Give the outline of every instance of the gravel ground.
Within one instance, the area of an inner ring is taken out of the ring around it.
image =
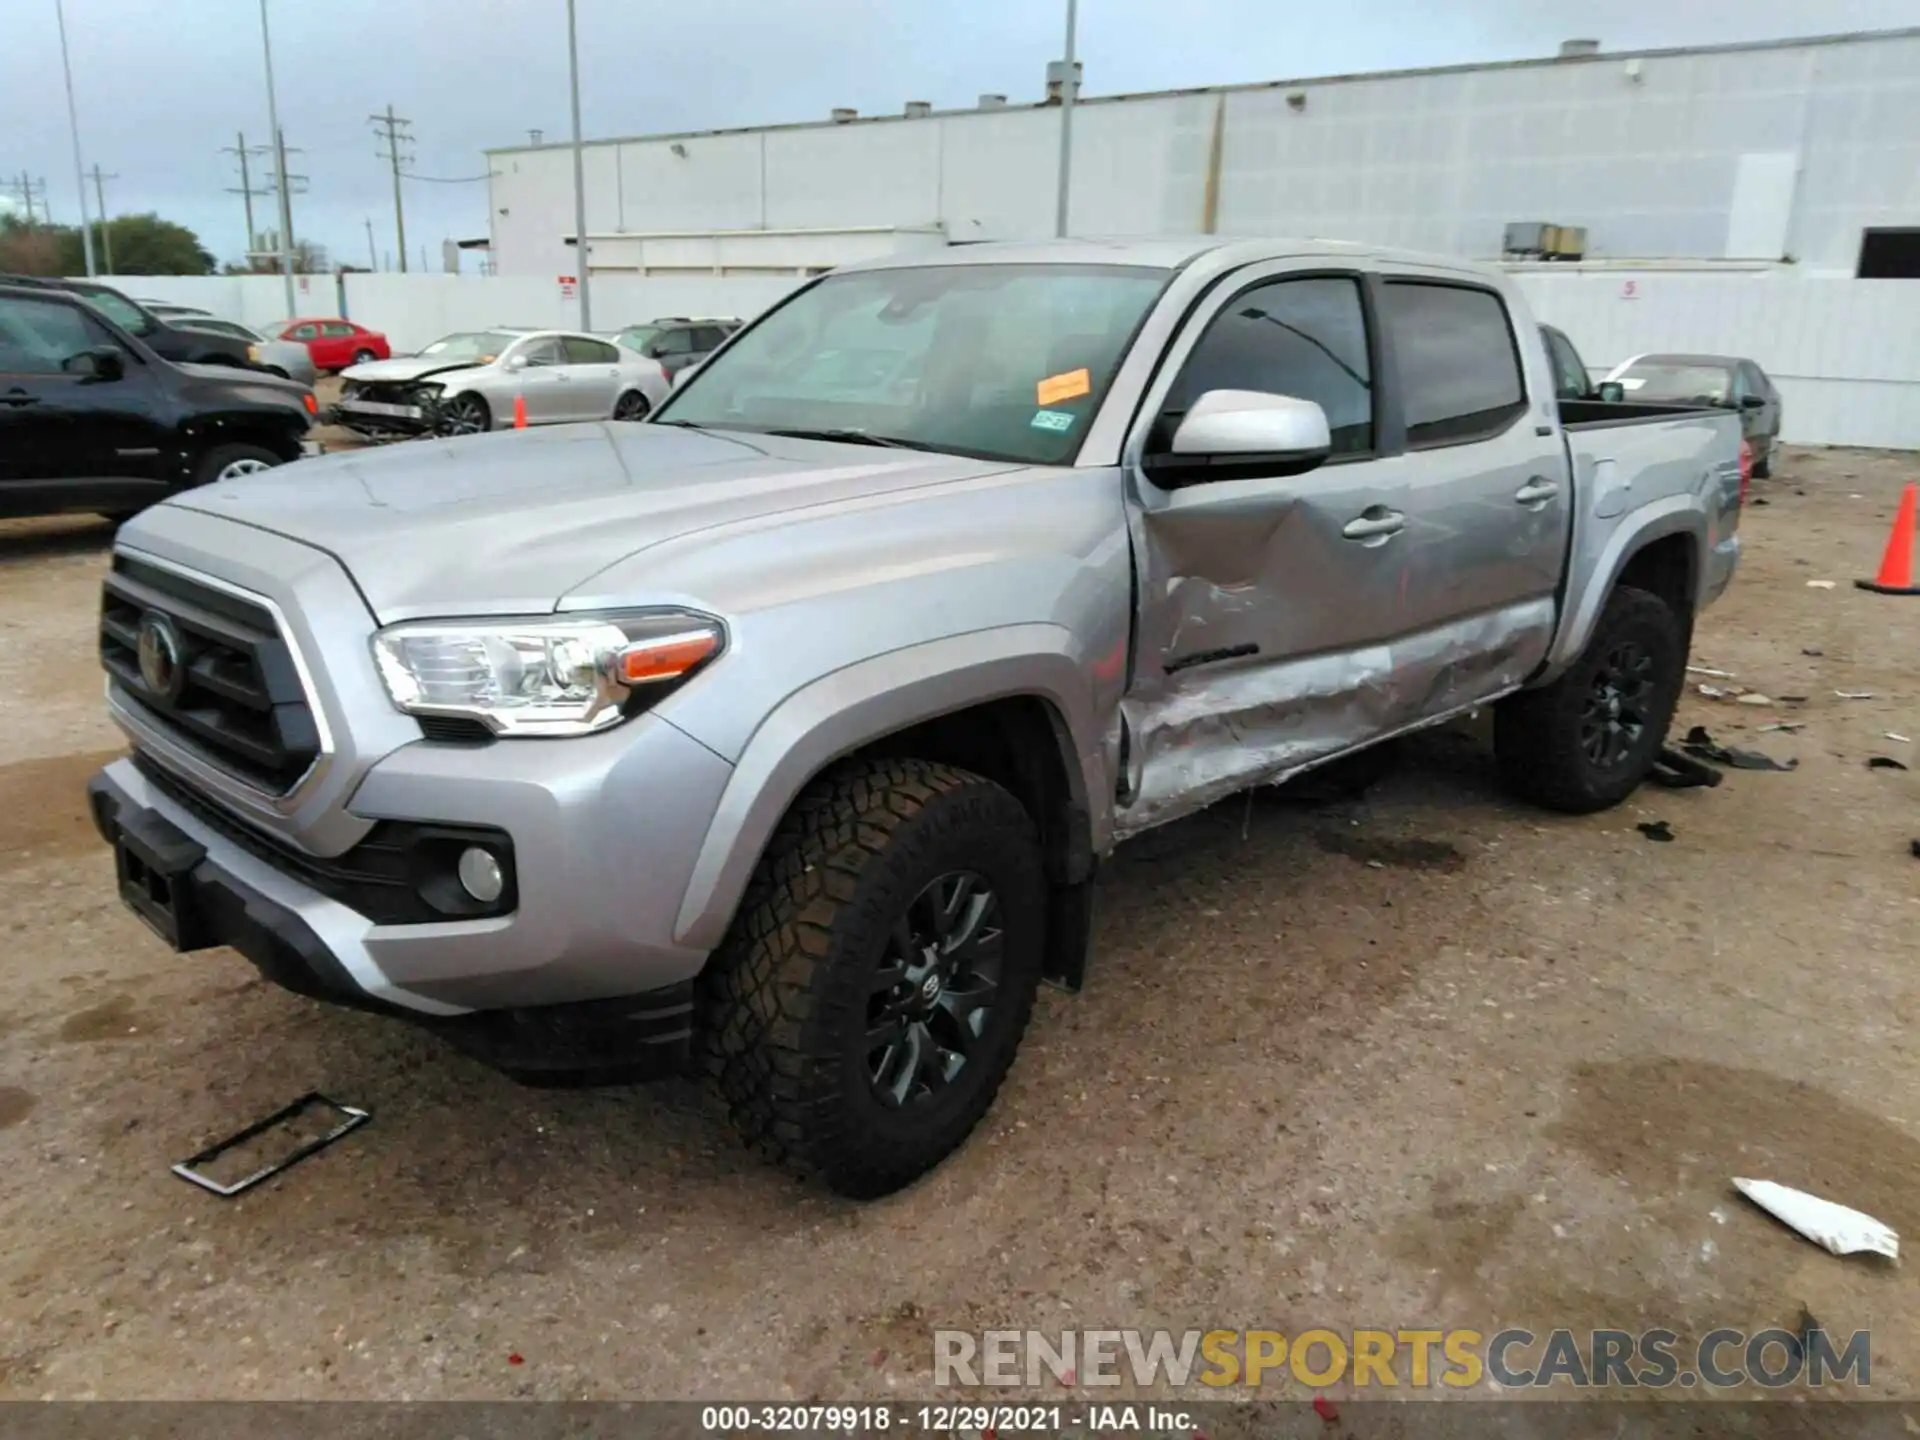
[[[1920,762],[1889,730],[1920,738],[1920,603],[1853,590],[1875,563],[1912,456],[1789,450],[1746,518],[1747,562],[1728,599],[1702,622],[1694,658],[1783,703],[1756,707],[1689,694],[1680,722],[1800,763],[1791,774],[1735,772],[1715,791],[1646,791],[1616,813],[1569,821],[1518,808],[1495,791],[1482,736],[1434,735],[1359,800],[1237,800],[1124,848],[1100,884],[1095,963],[1084,995],[1045,993],[1010,1083],[970,1146],[911,1192],[862,1208],[790,1182],[742,1153],[692,1086],[564,1092],[525,1090],[391,1021],[327,1009],[267,986],[232,952],[169,955],[116,902],[109,858],[81,814],[83,780],[116,749],[89,649],[107,528],[73,519],[0,525],[0,858],[8,941],[0,982],[0,1397],[872,1397],[930,1393],[933,1328],[1348,1326],[1793,1327],[1805,1309],[1834,1331],[1874,1331],[1873,1391],[1914,1396],[1920,1299],[1888,1266],[1831,1257],[1739,1202],[1727,1182],[1738,1173],[1809,1187],[1920,1236],[1920,1088],[1908,1031],[1920,1011],[1917,775],[1866,767],[1875,753]],[[287,1175],[232,1203],[181,1184],[166,1166],[313,1087],[374,1111],[373,1123]],[[1636,824],[1670,823],[1673,843],[1650,844]]]

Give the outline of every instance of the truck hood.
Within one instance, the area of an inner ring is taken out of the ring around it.
[[[791,512],[844,508],[1023,468],[1006,462],[661,425],[600,423],[545,427],[338,454],[188,491],[155,509],[182,508],[226,518],[314,546],[336,557],[350,572],[380,623],[431,616],[547,613],[599,572],[654,546],[705,531],[715,534]],[[635,596],[649,602],[694,601],[698,596]],[[137,545],[138,519],[124,533]]]
[[[395,358],[352,366],[341,372],[343,380],[366,382],[407,382],[450,372],[484,368],[471,359],[449,360],[443,358],[414,356]]]

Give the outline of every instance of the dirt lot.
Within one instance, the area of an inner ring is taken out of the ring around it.
[[[1810,1187],[1920,1237],[1920,1081],[1908,1029],[1918,1018],[1920,774],[1866,768],[1876,753],[1919,764],[1920,708],[1920,601],[1874,597],[1848,584],[1875,564],[1912,457],[1790,450],[1746,520],[1747,561],[1731,596],[1703,622],[1694,657],[1785,703],[1754,707],[1689,695],[1680,722],[1800,763],[1792,774],[1733,772],[1717,791],[1647,791],[1619,812],[1577,821],[1543,817],[1500,798],[1477,738],[1436,735],[1359,801],[1233,803],[1123,849],[1100,886],[1096,960],[1084,995],[1045,994],[1008,1088],[969,1148],[911,1192],[862,1208],[795,1185],[740,1152],[695,1089],[527,1091],[386,1020],[329,1010],[266,986],[231,952],[169,955],[113,899],[109,858],[82,817],[81,784],[116,745],[89,650],[105,527],[61,520],[0,526],[0,860],[7,899],[0,1009],[0,1397],[873,1397],[930,1390],[932,1328],[1530,1326],[1794,1327],[1804,1307],[1833,1331],[1873,1330],[1875,1392],[1920,1395],[1920,1297],[1889,1267],[1830,1257],[1744,1205],[1727,1184],[1737,1173]],[[170,1177],[169,1164],[313,1087],[373,1110],[373,1123],[279,1180],[228,1203]],[[1636,823],[1669,821],[1674,842],[1651,844]]]

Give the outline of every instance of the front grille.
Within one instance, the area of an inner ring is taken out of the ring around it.
[[[417,382],[410,381],[402,382],[357,381],[345,383],[342,390],[342,399],[358,399],[370,402],[401,405],[412,405],[420,403],[421,398],[416,389]]]
[[[435,716],[418,716],[417,721],[425,739],[432,742],[449,744],[488,745],[496,739],[495,733],[478,720],[461,717]]]
[[[288,645],[266,607],[166,569],[116,553],[104,584],[99,638],[101,662],[135,708],[156,727],[241,780],[271,795],[285,795],[313,765],[320,753],[319,731]],[[161,667],[160,689],[143,677],[140,650],[143,629],[172,636],[174,665]]]
[[[312,857],[239,821],[186,786],[152,758],[136,750],[133,762],[150,783],[201,823],[276,870],[341,903],[378,925],[406,925],[509,914],[518,906],[512,842],[505,832],[486,827],[446,826],[382,820],[355,846],[338,857]],[[460,890],[455,877],[460,853],[475,845],[490,851],[501,866],[505,883],[500,900],[482,905]]]

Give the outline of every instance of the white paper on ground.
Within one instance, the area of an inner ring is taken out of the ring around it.
[[[1895,1231],[1864,1213],[1773,1182],[1735,1177],[1732,1183],[1746,1198],[1805,1237],[1837,1256],[1863,1252],[1878,1253],[1898,1262],[1900,1245]]]

